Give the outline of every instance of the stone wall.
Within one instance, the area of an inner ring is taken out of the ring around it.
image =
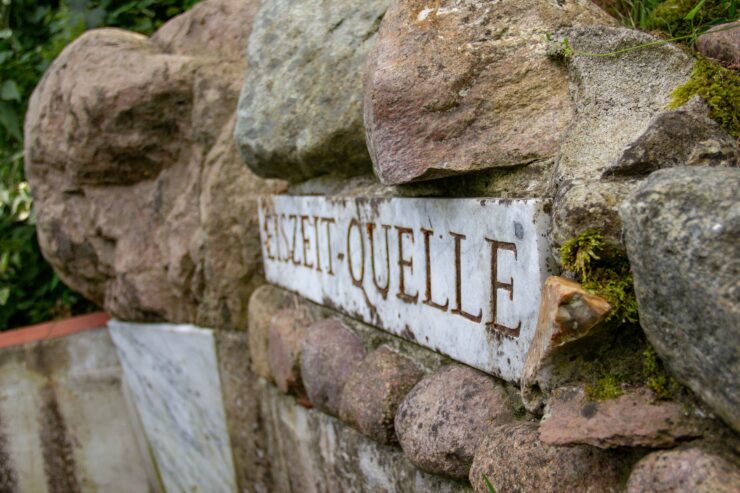
[[[479,1],[355,0],[206,0],[148,38],[112,29],[90,31],[64,50],[33,94],[25,127],[27,172],[36,201],[39,237],[44,254],[66,282],[121,320],[110,327],[166,491],[465,491],[488,492],[487,480],[499,491],[734,491],[740,480],[738,329],[740,325],[737,144],[699,96],[680,108],[667,109],[673,90],[688,80],[696,61],[686,50],[667,42],[613,56],[591,56],[658,41],[652,35],[623,27],[593,3],[582,0]],[[332,278],[319,259],[319,229],[335,222],[312,211],[319,206],[355,211],[358,220],[347,229],[346,250],[334,251],[343,273]],[[412,309],[376,310],[388,298],[391,278],[376,278],[372,234],[393,234],[394,263],[386,243],[386,263],[398,266],[393,295]],[[537,277],[524,277],[514,269],[529,241],[537,245]],[[534,229],[524,226],[523,204],[533,204],[546,218]],[[280,228],[278,203],[294,206],[291,234]],[[443,278],[430,259],[441,252],[453,259]],[[434,230],[444,226],[448,247],[430,246]],[[474,239],[448,224],[481,234],[480,247],[467,247]],[[524,325],[498,323],[497,315],[526,318]],[[411,229],[386,218],[409,221],[422,217]],[[477,314],[467,303],[490,300]],[[341,296],[360,289],[365,298]],[[364,252],[358,265],[350,249]]]

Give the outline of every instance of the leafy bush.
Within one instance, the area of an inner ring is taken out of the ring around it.
[[[23,147],[22,124],[30,95],[43,74],[62,49],[87,29],[105,26],[118,27],[149,35],[167,20],[194,5],[199,0],[72,0],[44,3],[27,0],[0,0],[0,330],[89,311],[95,307],[65,287],[43,259],[36,239],[31,197],[23,173]]]

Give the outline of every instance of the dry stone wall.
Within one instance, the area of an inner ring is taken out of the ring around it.
[[[733,491],[740,473],[738,269],[737,144],[698,97],[678,109],[666,109],[672,91],[687,81],[696,62],[689,52],[668,42],[614,56],[591,56],[657,41],[651,34],[621,27],[593,3],[583,0],[380,0],[264,1],[207,0],[147,38],[112,29],[87,33],[63,52],[34,93],[26,124],[27,172],[36,198],[39,236],[44,253],[66,282],[123,320],[200,324],[216,350],[235,481],[243,491],[488,491],[487,480],[499,491]],[[711,32],[705,41],[724,53],[727,43]]]

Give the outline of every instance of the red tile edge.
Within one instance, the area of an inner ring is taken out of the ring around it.
[[[0,333],[0,348],[4,348],[24,344],[61,337],[88,330],[105,327],[107,322],[111,318],[106,312],[95,312],[95,313],[84,315],[62,320],[43,323],[35,325],[11,330]]]

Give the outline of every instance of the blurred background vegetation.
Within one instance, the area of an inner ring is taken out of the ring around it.
[[[199,0],[148,0],[120,1],[116,0],[39,2],[24,0],[0,0],[0,330],[26,325],[94,310],[94,306],[64,286],[42,256],[36,238],[31,195],[23,171],[23,120],[31,92],[47,68],[64,47],[86,30],[104,26],[114,26],[149,35],[168,19],[190,8]],[[737,0],[594,0],[628,26],[662,33],[669,37],[700,34],[714,25],[737,18]]]
[[[113,26],[149,35],[170,18],[190,8],[199,0],[137,0],[133,1],[101,0],[96,1],[78,0],[43,2],[24,0],[0,0],[0,330],[31,324],[91,311],[96,308],[64,285],[42,257],[36,238],[31,196],[23,171],[23,121],[30,95],[45,71],[62,49],[87,29],[105,26]]]

